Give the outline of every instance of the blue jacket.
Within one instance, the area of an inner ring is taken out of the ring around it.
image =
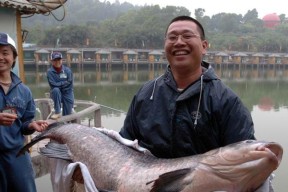
[[[47,72],[47,76],[48,82],[51,88],[52,89],[56,87],[60,89],[63,93],[69,92],[69,93],[73,92],[73,74],[70,68],[64,65],[62,65],[62,71],[61,73],[57,73],[57,72],[52,65]],[[65,76],[62,76],[63,75]]]
[[[143,85],[134,97],[120,133],[124,137],[131,140],[138,139],[140,145],[150,150],[156,157],[170,158],[186,156],[204,153],[213,149],[242,140],[251,139],[255,139],[253,121],[249,110],[243,104],[237,95],[229,88],[222,83],[208,63],[202,62],[203,72],[201,78],[182,91],[178,90],[169,66],[164,75]]]
[[[0,87],[0,95],[1,93],[0,102],[0,112],[7,107],[11,107],[16,108],[18,117],[11,127],[4,126],[0,125],[0,153],[5,151],[18,149],[22,147],[24,143],[24,135],[32,134],[35,131],[28,130],[28,126],[30,122],[34,119],[36,109],[33,97],[31,92],[29,88],[21,82],[21,81],[12,71],[11,73],[12,83],[10,88],[6,96],[1,86]]]

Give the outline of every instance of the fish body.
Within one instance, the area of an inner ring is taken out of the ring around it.
[[[97,188],[101,190],[124,192],[156,192],[166,191],[197,192],[226,191],[231,192],[244,192],[253,191],[259,187],[279,165],[282,159],[283,149],[279,144],[272,142],[256,141],[248,140],[230,145],[210,151],[204,154],[171,159],[165,159],[143,154],[118,142],[112,138],[92,128],[78,124],[66,124],[51,128],[36,137],[18,153],[22,153],[37,142],[45,138],[49,138],[68,146],[70,155],[73,162],[82,162],[87,166]]]

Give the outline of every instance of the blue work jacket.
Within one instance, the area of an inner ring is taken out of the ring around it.
[[[29,88],[21,82],[21,81],[12,71],[11,73],[12,83],[6,95],[0,85],[0,111],[6,110],[7,108],[11,108],[15,109],[18,118],[15,121],[10,127],[0,125],[0,151],[7,151],[19,149],[23,146],[25,140],[24,135],[32,134],[35,130],[29,130],[28,127],[29,123],[34,119],[35,115],[36,108],[32,94]]]

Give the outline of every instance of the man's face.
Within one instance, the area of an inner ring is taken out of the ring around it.
[[[13,51],[10,45],[0,45],[0,73],[7,71],[10,71],[12,68],[12,66],[15,60],[13,56]]]
[[[52,65],[57,68],[61,67],[62,63],[62,60],[63,59],[60,58],[52,60]]]
[[[176,21],[169,26],[166,34],[165,43],[164,47],[167,58],[172,70],[178,68],[185,68],[191,70],[201,67],[202,55],[206,53],[206,50],[208,43],[206,40],[201,40],[200,34],[197,26],[194,22],[190,21]]]

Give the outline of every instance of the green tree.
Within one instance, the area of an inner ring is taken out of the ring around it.
[[[198,8],[197,10],[196,8],[194,14],[196,19],[199,21],[202,21],[200,20],[204,17],[205,11],[206,10],[202,8]]]
[[[218,13],[220,14],[213,15],[211,21],[211,25],[213,26],[213,30],[215,31],[224,33],[237,32],[242,19],[242,16],[240,15],[228,13],[229,14],[223,13]]]
[[[280,14],[279,16],[281,23],[285,23],[286,19],[286,15],[284,14]]]
[[[242,20],[244,24],[245,23],[253,23],[258,20],[259,20],[258,17],[258,13],[256,9],[251,9],[253,10],[248,10],[248,12],[244,15]]]

